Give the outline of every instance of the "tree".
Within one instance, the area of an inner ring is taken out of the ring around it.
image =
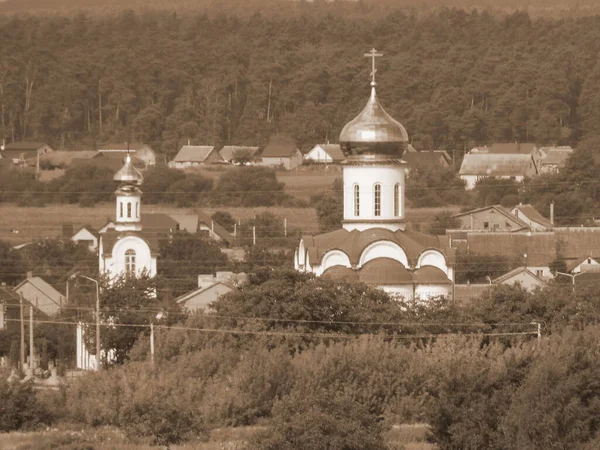
[[[225,228],[225,229],[233,234],[236,222],[236,221],[231,214],[227,211],[223,211],[219,210],[214,212],[211,217],[214,222],[219,224]]]
[[[167,193],[170,186],[186,177],[185,173],[179,170],[169,168],[165,166],[158,166],[152,167],[144,174],[144,181],[143,185],[144,195],[144,201],[151,204],[169,200]]]
[[[20,252],[13,249],[11,244],[5,241],[0,241],[0,282],[5,283],[9,285],[13,285],[24,278],[26,274],[26,267]]]
[[[221,205],[250,207],[255,206],[268,206],[279,205],[287,197],[284,193],[284,184],[278,181],[274,170],[269,168],[263,167],[252,166],[250,167],[237,167],[232,170],[225,172],[218,180],[214,190],[213,198],[216,203]]]
[[[343,184],[341,180],[337,179],[332,183],[330,192],[323,194],[312,196],[311,199],[310,204],[315,207],[319,221],[319,227],[321,232],[331,231],[340,227],[343,217]]]

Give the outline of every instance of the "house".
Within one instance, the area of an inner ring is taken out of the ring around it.
[[[238,286],[247,283],[247,276],[243,273],[235,274],[232,272],[216,272],[216,275],[209,274],[207,275],[202,274],[198,276],[198,288],[190,292],[179,297],[175,300],[183,308],[189,312],[205,312],[211,310],[211,304],[223,295],[234,290]]]
[[[422,151],[409,153],[405,153],[402,158],[407,164],[407,173],[410,173],[411,168],[420,167],[440,167],[444,169],[450,169],[452,166],[452,157],[444,150],[433,150],[429,151]]]
[[[81,227],[78,231],[74,233],[70,239],[78,244],[83,245],[91,251],[96,251],[98,247],[99,233],[94,229],[88,225]]]
[[[459,229],[464,230],[488,232],[496,232],[500,231],[509,232],[513,232],[529,230],[529,224],[500,205],[491,205],[451,216],[459,222]]]
[[[225,146],[218,152],[223,160],[228,163],[248,162],[253,159],[258,152],[260,147],[238,146]]]
[[[459,173],[459,177],[465,181],[465,189],[470,190],[474,188],[478,181],[484,178],[489,177],[514,180],[521,183],[525,178],[534,176],[538,174],[538,170],[534,159],[531,154],[510,153],[504,154],[478,152],[466,154],[463,159]]]
[[[21,141],[4,145],[4,147],[1,153],[3,158],[10,159],[16,164],[24,164],[28,160],[33,160],[40,156],[41,156],[53,151],[53,149],[48,145],[41,142]]]
[[[501,284],[508,285],[519,284],[526,290],[531,292],[538,288],[542,288],[546,286],[546,282],[525,267],[519,267],[491,281],[495,284]]]
[[[573,271],[582,263],[584,258],[591,258],[590,264],[593,264],[593,260],[600,260],[600,227],[557,227],[553,229],[556,242],[557,254],[566,262],[568,270]]]
[[[169,167],[179,169],[183,169],[207,164],[218,163],[223,163],[224,160],[214,146],[206,146],[184,145],[180,150],[173,160],[174,161],[169,162]]]
[[[317,144],[304,156],[304,160],[316,163],[323,163],[327,164],[334,163],[339,163],[345,160],[346,158],[339,144]]]
[[[574,274],[585,272],[599,271],[597,270],[600,269],[600,263],[600,262],[590,256],[568,261],[566,265],[567,272]]]
[[[53,316],[57,314],[62,307],[65,301],[65,297],[58,291],[40,277],[35,277],[28,273],[27,278],[13,289],[19,295],[20,295],[32,305],[48,316]]]
[[[303,155],[297,147],[295,141],[290,137],[282,135],[276,135],[271,138],[269,142],[262,152],[260,165],[275,167],[282,167],[287,170],[291,170],[301,165],[303,160]]]
[[[211,238],[217,241],[223,241],[227,243],[230,247],[233,247],[235,243],[235,236],[228,231],[222,226],[216,222],[207,214],[201,211],[198,211],[198,232],[206,234]]]
[[[21,302],[20,295],[13,290],[13,289],[3,285],[0,288],[0,330],[18,330],[20,326],[20,306]],[[29,320],[30,314],[30,309],[33,305],[25,299],[23,297],[23,316],[24,320]],[[47,316],[34,306],[33,311],[34,318],[47,318]]]
[[[98,151],[106,156],[118,158],[121,164],[128,153],[144,163],[146,167],[156,165],[156,153],[149,145],[137,143],[130,144],[126,143],[121,144],[119,143],[108,143],[98,150]]]
[[[573,153],[574,149],[569,146],[560,146],[558,147],[544,147],[540,148],[541,157],[540,168],[540,173],[547,174],[558,173],[566,166],[568,159]]]
[[[96,152],[96,154],[90,158],[81,158],[77,157],[72,159],[71,165],[75,167],[87,166],[92,165],[96,167],[108,169],[115,172],[122,167],[124,159],[128,155],[118,152],[106,153],[108,152]],[[130,155],[130,159],[134,167],[139,170],[144,170],[148,167],[143,161],[136,157]]]
[[[521,204],[514,207],[511,211],[511,213],[527,224],[529,228],[533,231],[546,231],[552,229],[554,225],[553,225],[552,221],[547,219],[538,212],[532,205],[528,204]]]
[[[196,234],[198,231],[198,214],[170,214],[170,217],[174,219],[178,224],[177,231],[183,231],[187,232],[191,234]]]
[[[141,225],[146,234],[161,235],[169,235],[179,230],[179,223],[173,218],[167,214],[163,213],[142,213],[140,219]],[[110,221],[98,230],[99,235],[115,229],[115,221]]]
[[[527,268],[533,274],[543,279],[547,279],[553,276],[550,270],[550,266],[558,257],[555,232],[520,233],[500,232],[481,233],[477,232],[468,232],[466,238],[466,244],[465,249],[468,253],[487,256],[502,256],[508,258],[511,262]]]

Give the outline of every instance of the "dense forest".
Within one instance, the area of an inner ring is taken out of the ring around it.
[[[378,96],[387,110],[405,125],[416,148],[459,149],[495,141],[534,141],[540,144],[572,144],[596,132],[600,121],[600,65],[596,64],[600,45],[600,18],[533,19],[523,11],[507,16],[447,9],[428,14],[396,11],[380,17],[379,10],[358,4],[344,9],[357,11],[363,8],[363,15],[322,13],[331,5],[305,5],[283,18],[257,12],[251,15],[141,12],[125,11],[109,15],[0,16],[0,137],[10,141],[24,139],[45,140],[56,148],[92,148],[107,141],[144,141],[171,156],[183,142],[263,144],[273,132],[289,133],[305,148],[323,140],[335,141],[342,126],[360,111],[367,99],[370,65],[362,54],[374,46],[386,55],[378,61]]]

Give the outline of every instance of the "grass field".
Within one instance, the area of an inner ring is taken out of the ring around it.
[[[84,448],[92,450],[148,450],[162,448],[143,444],[130,443],[118,429],[111,428],[91,429],[82,429],[78,427],[61,426],[60,428],[55,428],[37,432],[13,432],[0,435],[0,447],[4,450],[29,450],[61,448]],[[171,450],[234,450],[239,448],[257,432],[265,430],[265,427],[239,427],[237,428],[224,428],[212,430],[209,441],[202,443],[192,443],[170,446]],[[396,425],[384,435],[387,443],[406,450],[436,450],[435,446],[426,442],[427,425],[423,424],[404,424]]]

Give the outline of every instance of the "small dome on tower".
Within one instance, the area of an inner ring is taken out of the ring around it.
[[[129,154],[127,154],[124,163],[123,167],[114,175],[113,180],[124,183],[135,184],[141,184],[143,180],[143,176],[134,166],[132,162]]]

